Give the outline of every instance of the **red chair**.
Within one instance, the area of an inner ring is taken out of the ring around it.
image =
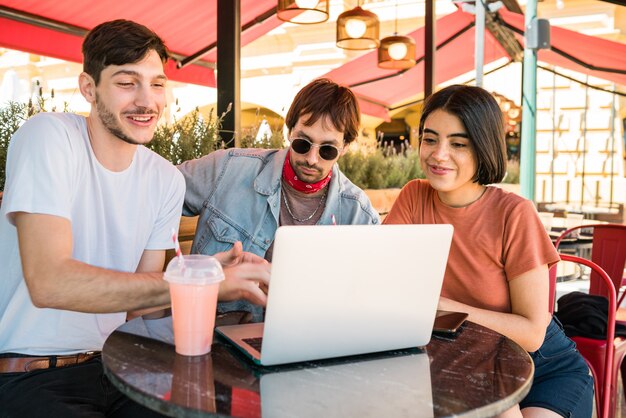
[[[564,254],[559,254],[562,261],[575,262],[591,268],[592,273],[607,291],[609,304],[608,308],[607,329],[606,339],[600,340],[577,336],[571,338],[588,364],[594,377],[596,407],[598,417],[605,418],[612,418],[615,414],[615,403],[617,391],[617,371],[626,351],[626,344],[618,344],[621,350],[617,351],[615,343],[615,315],[617,306],[616,301],[616,292],[611,279],[605,271],[595,263],[580,257]],[[556,265],[550,269],[551,289],[555,289],[556,277]],[[551,293],[552,299],[554,299],[554,293]]]
[[[613,312],[617,312],[626,294],[626,290],[623,290],[624,280],[624,270],[626,262],[626,225],[614,224],[592,224],[578,226],[565,230],[555,242],[555,246],[559,251],[559,246],[563,239],[568,237],[572,231],[592,229],[593,235],[591,249],[591,261],[603,269],[611,279],[616,297],[618,301]],[[622,366],[622,361],[626,354],[626,341],[620,338],[615,341],[614,368],[614,380],[611,387],[611,393],[612,405],[615,405],[617,394],[617,374]],[[592,270],[590,277],[590,294],[608,296],[607,287],[599,277],[598,273]],[[626,389],[626,369],[621,372],[623,381]],[[555,286],[556,280],[551,280],[550,286],[551,290]],[[609,410],[610,416],[614,416],[614,406]],[[552,311],[555,298],[551,298],[551,309]],[[616,323],[625,323],[620,320]],[[594,343],[598,340],[589,340]]]
[[[586,229],[593,229],[593,234],[591,260],[604,269],[606,273],[610,276],[614,284],[615,289],[619,291],[624,283],[624,270],[626,263],[626,225],[614,224],[594,224],[590,225],[581,225],[565,230],[558,238],[555,242],[555,246],[559,251],[559,246],[562,240],[570,235],[572,231]],[[603,285],[591,276],[590,289],[590,293],[600,295],[606,296],[606,291]],[[622,292],[619,296],[618,308],[624,298],[626,292]]]

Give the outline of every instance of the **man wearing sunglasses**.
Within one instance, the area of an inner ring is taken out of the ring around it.
[[[237,240],[243,242],[243,250],[256,254],[271,261],[274,237],[278,225],[380,224],[379,216],[364,192],[349,181],[339,169],[336,162],[358,135],[360,116],[357,100],[351,90],[326,79],[317,79],[305,86],[296,96],[287,114],[285,122],[288,129],[290,148],[282,150],[234,149],[216,151],[200,159],[185,162],[178,167],[185,177],[187,186],[183,211],[184,216],[200,215],[191,253],[212,254],[229,249]],[[261,320],[262,309],[242,300],[220,304],[219,311],[243,310],[253,313],[253,320]],[[259,305],[264,305],[265,300],[259,300]],[[241,295],[251,300],[249,295]]]

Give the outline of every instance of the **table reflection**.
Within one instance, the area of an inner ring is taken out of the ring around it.
[[[215,400],[216,396],[214,380],[213,365],[212,355],[208,354],[203,356],[189,357],[176,354],[174,361],[170,400],[174,403],[187,406],[192,409],[196,409],[209,412],[216,412]]]
[[[427,354],[421,353],[372,360],[358,361],[352,363],[262,374],[260,378],[260,388],[262,416],[301,417],[313,417],[328,416],[328,410],[332,411],[331,416],[396,416],[409,415],[427,418],[433,416],[429,358]],[[393,398],[393,406],[384,401]],[[323,405],[319,399],[324,399]]]

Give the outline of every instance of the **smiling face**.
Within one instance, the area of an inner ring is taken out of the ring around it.
[[[92,106],[91,116],[99,121],[101,125],[108,134],[130,144],[146,144],[152,140],[156,126],[166,104],[165,86],[167,79],[164,73],[163,64],[160,57],[154,50],[150,50],[143,59],[137,62],[123,65],[110,65],[103,69],[100,75],[100,82],[96,85],[91,77],[85,73],[81,74],[81,90]]]
[[[344,134],[335,129],[328,117],[320,117],[315,123],[310,126],[304,124],[308,119],[308,115],[302,115],[290,133],[290,141],[297,139],[305,139],[314,144],[306,154],[299,154],[291,148],[290,157],[290,162],[299,180],[309,184],[318,182],[325,178],[332,169],[333,165],[345,151],[344,147]],[[331,145],[335,147],[339,150],[338,156],[331,160],[326,160],[320,157],[319,152],[319,147],[314,145]]]
[[[484,187],[474,181],[478,165],[473,144],[462,122],[458,117],[440,109],[432,112],[425,120],[420,147],[420,160],[422,168],[431,185],[438,193],[440,199],[449,206],[458,207],[466,206],[478,199],[484,191]]]

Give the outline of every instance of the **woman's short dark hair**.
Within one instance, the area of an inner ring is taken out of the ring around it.
[[[155,33],[143,25],[130,21],[120,19],[99,24],[86,35],[82,46],[83,58],[83,70],[92,77],[97,85],[99,83],[102,70],[110,65],[121,65],[138,62],[146,56],[150,50],[155,50],[164,64],[168,58],[168,51],[162,39]]]
[[[458,117],[464,126],[475,151],[477,162],[477,170],[473,181],[483,185],[498,183],[503,179],[506,173],[507,160],[504,119],[499,105],[490,93],[480,87],[460,85],[451,85],[435,93],[426,100],[420,120],[419,130],[421,143],[425,121],[430,114],[440,109]]]
[[[336,130],[344,133],[344,143],[348,144],[358,137],[360,122],[360,111],[357,99],[352,91],[347,87],[341,86],[329,79],[321,78],[313,81],[300,90],[297,94],[286,116],[286,125],[290,132],[297,123],[299,118],[304,115],[311,115],[304,122],[305,126],[311,126],[323,117],[328,117]]]

